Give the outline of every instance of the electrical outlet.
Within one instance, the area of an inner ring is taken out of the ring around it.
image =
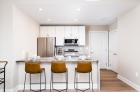
[[[138,72],[135,72],[135,76],[138,77]]]

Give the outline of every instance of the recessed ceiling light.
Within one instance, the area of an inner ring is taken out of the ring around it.
[[[99,0],[84,0],[87,1],[101,1]]]
[[[42,8],[39,8],[40,11],[42,11]]]
[[[74,21],[77,21],[77,19],[74,19]]]
[[[78,11],[80,11],[80,8],[77,8]]]
[[[50,19],[47,19],[47,21],[50,21]]]

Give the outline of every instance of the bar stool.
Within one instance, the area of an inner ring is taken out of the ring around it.
[[[30,74],[30,89],[31,91],[35,91],[36,92],[36,91],[31,89],[31,84],[40,84],[40,90],[37,90],[41,92],[41,91],[46,89],[46,79],[45,68],[40,68],[40,63],[38,62],[25,62],[25,73],[26,71],[25,75],[24,88],[23,92],[24,92],[25,88],[26,76],[27,72],[28,73]],[[40,74],[40,83],[31,83],[31,74],[38,74],[39,72]],[[41,82],[41,74],[44,70],[45,83],[43,82]],[[41,89],[41,84],[45,84],[45,89]]]
[[[68,86],[68,70],[67,70],[65,62],[51,62],[51,74],[50,87],[50,92],[51,92],[51,86],[52,84],[52,89],[57,91],[60,92],[66,90],[66,92],[67,92]],[[66,82],[54,82],[53,79],[53,73],[65,73],[66,78]],[[58,90],[53,88],[53,84],[55,83],[66,83],[66,89]]]
[[[3,67],[0,67],[0,74],[3,73],[3,77],[0,77],[0,85],[3,84],[3,92],[5,92],[5,71],[6,73],[5,69],[6,71],[6,66],[8,62],[4,60],[0,60],[0,64],[3,63]]]
[[[91,62],[90,62],[84,61],[86,62],[78,62],[77,67],[76,69],[75,67],[75,72],[74,83],[74,87],[76,90],[77,92],[77,90],[85,92],[83,91],[85,91],[89,89],[90,89],[90,79],[91,77],[92,85],[92,92],[94,92],[93,87],[92,73],[92,66]],[[89,73],[89,82],[78,82],[78,78],[76,78],[76,74],[79,73]],[[89,83],[89,88],[88,88],[84,90],[78,89],[78,83]],[[75,86],[76,83],[76,88]]]

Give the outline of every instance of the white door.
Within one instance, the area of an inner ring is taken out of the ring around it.
[[[89,48],[91,58],[93,58],[95,60],[99,60],[100,62],[100,68],[102,69],[106,69],[108,64],[108,31],[90,31],[89,34],[89,46],[90,50]]]
[[[112,71],[117,72],[117,30],[116,30],[109,32],[109,62],[110,64],[109,63],[111,70],[114,70]]]

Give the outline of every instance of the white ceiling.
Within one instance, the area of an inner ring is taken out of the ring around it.
[[[16,5],[30,16],[35,20],[42,25],[108,25],[112,23],[117,20],[117,17],[139,4],[139,2],[107,2],[107,1],[102,2],[88,1],[89,2],[82,0],[84,1],[75,2],[79,0],[70,0],[73,2],[66,2],[66,0],[61,0],[61,2],[48,2],[40,2],[20,3],[16,3]],[[44,9],[41,11],[37,10],[40,8]],[[79,8],[82,10],[78,11],[77,12],[77,8]],[[47,19],[50,19],[50,21],[47,21]],[[74,21],[74,19],[77,19],[77,21]],[[128,0],[130,1],[132,0]]]

